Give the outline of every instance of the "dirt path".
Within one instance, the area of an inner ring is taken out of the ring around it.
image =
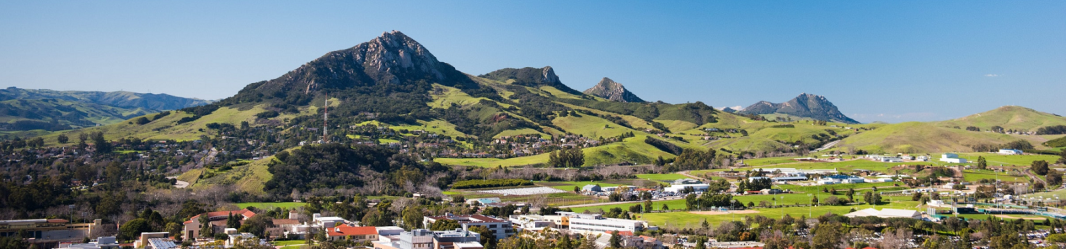
[[[178,180],[177,179],[175,185],[173,186],[180,189],[188,187],[190,184],[189,182]],[[165,177],[168,179],[176,179],[176,177]]]

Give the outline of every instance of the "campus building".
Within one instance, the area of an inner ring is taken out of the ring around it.
[[[643,231],[647,226],[645,222],[636,220],[605,218],[599,214],[584,214],[572,212],[557,212],[563,216],[563,226],[568,226],[570,231],[581,233],[602,233],[616,231],[633,233],[639,231]]]
[[[71,223],[67,220],[63,219],[23,219],[19,220],[0,220],[0,236],[7,237],[18,236],[19,231],[24,231],[27,235],[27,239],[32,239],[32,243],[46,243],[80,241],[91,234],[92,229],[100,225],[101,220],[95,220],[94,223]]]
[[[200,236],[200,229],[201,225],[200,216],[207,216],[210,226],[214,233],[221,233],[225,231],[227,220],[231,215],[237,215],[243,224],[243,221],[256,215],[254,212],[246,209],[230,211],[222,211],[210,212],[193,216],[189,220],[184,222],[184,240],[194,240]]]
[[[457,215],[447,214],[443,216],[434,216],[424,217],[423,222],[423,228],[429,228],[435,222],[439,220],[453,220],[457,222],[462,226],[467,227],[484,227],[489,229],[496,235],[497,239],[503,239],[512,236],[515,232],[511,221],[480,215]]]

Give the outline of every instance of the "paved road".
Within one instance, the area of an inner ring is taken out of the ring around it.
[[[819,148],[812,151],[811,151],[812,153],[817,152],[831,148],[840,142],[840,140],[836,140],[828,143]]]

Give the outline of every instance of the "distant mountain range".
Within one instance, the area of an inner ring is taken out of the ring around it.
[[[839,111],[837,107],[823,96],[804,93],[784,103],[773,103],[766,101],[761,101],[745,108],[737,113],[759,115],[776,114],[783,114],[801,118],[807,118],[817,120],[830,121],[851,124],[857,124],[859,122],[846,116]]]
[[[207,104],[211,101],[192,98],[186,98],[163,94],[139,93],[121,91],[113,92],[85,91],[61,91],[41,89],[25,89],[11,87],[4,89],[0,89],[0,130],[19,131],[40,129],[47,130],[61,130],[111,124],[146,114]]]
[[[583,93],[607,99],[612,101],[625,102],[646,102],[626,89],[623,85],[612,80],[606,77],[604,77],[598,84],[591,88],[584,91]]]
[[[371,40],[346,49],[329,52],[273,79],[251,83],[234,96],[211,103],[200,100],[172,100],[177,104],[166,106],[146,105],[130,107],[134,100],[102,102],[121,98],[85,97],[44,101],[38,110],[61,110],[66,102],[88,103],[96,106],[81,116],[110,117],[106,120],[91,120],[67,124],[74,128],[125,120],[147,112],[200,105],[142,125],[123,122],[89,129],[104,132],[110,138],[139,137],[150,139],[193,139],[212,134],[210,123],[248,124],[253,126],[323,127],[323,103],[329,98],[329,131],[336,141],[347,138],[344,127],[369,123],[430,131],[461,141],[479,140],[484,141],[518,135],[559,136],[574,135],[605,140],[620,139],[616,142],[586,148],[586,164],[594,165],[624,162],[647,163],[658,157],[673,158],[681,148],[705,150],[711,148],[736,155],[751,152],[789,153],[816,148],[832,141],[840,141],[836,148],[862,150],[873,153],[966,151],[976,145],[1001,144],[1024,138],[1038,145],[1043,137],[985,132],[993,126],[1030,131],[1045,126],[1066,123],[1061,117],[1018,107],[1007,107],[961,119],[938,122],[915,122],[900,124],[862,124],[840,112],[826,97],[805,93],[783,103],[759,102],[745,108],[731,107],[718,110],[699,102],[675,104],[646,101],[609,78],[604,78],[595,86],[583,92],[569,88],[551,66],[505,68],[479,75],[463,73],[435,57],[426,47],[399,31],[391,31]],[[508,160],[493,165],[513,165],[543,163],[547,156]],[[825,120],[833,123],[791,122],[803,119]],[[761,115],[767,120],[750,120],[749,115]],[[966,130],[966,126],[980,126],[981,132]],[[466,162],[442,160],[443,164],[461,164]],[[62,113],[46,115],[63,117]]]

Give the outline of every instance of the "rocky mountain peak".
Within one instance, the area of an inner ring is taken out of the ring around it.
[[[760,101],[746,108],[738,113],[759,115],[764,114],[785,114],[799,117],[846,123],[857,123],[859,122],[846,116],[838,110],[839,109],[824,96],[806,93],[803,93],[798,96],[784,103],[773,103],[766,101]]]
[[[612,80],[610,78],[604,77],[598,84],[583,92],[586,94],[604,98],[612,101],[625,102],[646,102],[626,89],[623,85]]]

